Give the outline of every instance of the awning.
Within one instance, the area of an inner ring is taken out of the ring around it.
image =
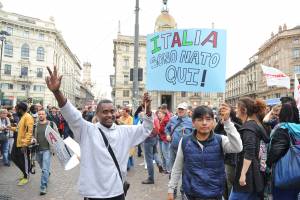
[[[280,103],[280,101],[281,103],[280,98],[272,98],[274,99],[269,99],[265,100],[266,104],[269,105],[276,105]]]

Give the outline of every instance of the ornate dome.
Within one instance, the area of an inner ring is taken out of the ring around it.
[[[177,25],[175,19],[169,14],[168,10],[162,10],[161,14],[157,17],[155,24],[155,32],[165,31],[166,30],[173,29],[177,28]]]

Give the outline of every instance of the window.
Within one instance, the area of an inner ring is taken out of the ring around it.
[[[7,75],[11,75],[11,65],[9,64],[5,64],[4,67],[4,74]]]
[[[37,77],[39,78],[43,78],[43,68],[37,68]]]
[[[127,44],[125,47],[125,51],[128,52],[129,52],[129,46]]]
[[[1,85],[1,89],[6,90],[13,90],[13,84],[7,83],[2,83]]]
[[[130,59],[126,58],[124,60],[124,68],[127,69],[129,68],[129,60]]]
[[[11,27],[7,27],[7,30],[6,31],[11,35],[13,35],[13,28]]]
[[[25,44],[22,45],[21,50],[21,58],[24,59],[29,59],[29,45],[25,43]]]
[[[181,97],[186,97],[186,92],[181,92]]]
[[[23,35],[25,38],[29,38],[29,31],[25,30],[23,34]]]
[[[44,61],[44,48],[42,47],[38,47],[37,50],[37,61]]]
[[[21,67],[21,76],[28,76],[28,67]]]
[[[123,90],[123,97],[129,97],[129,90]]]
[[[298,38],[294,38],[293,40],[293,44],[299,44],[299,39]]]
[[[275,96],[275,98],[280,98],[280,93],[276,93]]]
[[[40,85],[34,85],[33,90],[39,92],[43,92],[45,88],[44,86]]]
[[[299,58],[300,56],[300,49],[293,49],[293,58]]]
[[[39,33],[38,39],[39,38],[40,40],[44,40],[44,34],[43,33]]]
[[[128,75],[124,75],[124,83],[126,86],[129,82],[129,76]]]
[[[294,72],[296,73],[300,73],[300,65],[298,66],[294,66]]]
[[[19,84],[19,90],[24,91],[27,89],[30,90],[30,86],[25,84],[21,84],[20,86]]]
[[[13,46],[11,42],[5,42],[4,51],[4,56],[8,57],[12,57],[13,55]]]
[[[199,93],[194,93],[194,96],[199,96]]]

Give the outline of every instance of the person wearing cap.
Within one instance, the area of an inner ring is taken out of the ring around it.
[[[192,133],[193,129],[192,122],[191,118],[187,115],[187,105],[184,101],[184,103],[180,103],[177,107],[177,115],[173,116],[168,123],[165,128],[165,132],[167,136],[167,140],[171,142],[170,149],[170,166],[172,167],[174,163],[176,156],[178,146],[180,139],[181,141],[182,136],[187,135]]]
[[[177,107],[177,115],[173,116],[168,123],[165,128],[165,132],[167,136],[167,140],[171,142],[170,149],[170,156],[169,165],[171,169],[172,169],[176,156],[178,148],[179,142],[184,135],[189,135],[193,132],[193,127],[191,118],[187,115],[187,105],[184,101],[184,103],[180,103]],[[176,197],[177,192],[175,188],[174,193]]]
[[[19,179],[18,185],[21,186],[27,184],[29,180],[30,160],[28,147],[31,143],[32,136],[33,132],[34,119],[33,118],[27,111],[28,107],[26,103],[22,102],[21,102],[17,104],[15,108],[17,113],[20,118],[20,120],[17,126],[18,127],[10,127],[10,130],[17,132],[17,140],[14,142],[12,152],[12,159],[18,168],[22,171],[23,175],[24,176]]]

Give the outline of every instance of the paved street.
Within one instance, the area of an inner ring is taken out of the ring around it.
[[[1,163],[0,168],[0,200],[64,200],[80,200],[84,199],[78,194],[77,186],[77,182],[79,171],[79,167],[76,168],[70,171],[64,171],[60,165],[56,157],[53,157],[52,167],[47,196],[39,196],[40,171],[38,165],[36,168],[36,174],[31,176],[29,183],[23,187],[17,186],[17,180],[21,175],[20,171],[13,165],[10,167],[4,167]],[[126,200],[161,200],[166,199],[166,197],[168,176],[159,174],[156,167],[155,175],[156,183],[153,185],[142,185],[141,181],[147,177],[147,172],[144,168],[144,166],[138,165],[144,161],[139,158],[136,161],[136,167],[128,173],[128,180],[131,184],[131,186]]]

